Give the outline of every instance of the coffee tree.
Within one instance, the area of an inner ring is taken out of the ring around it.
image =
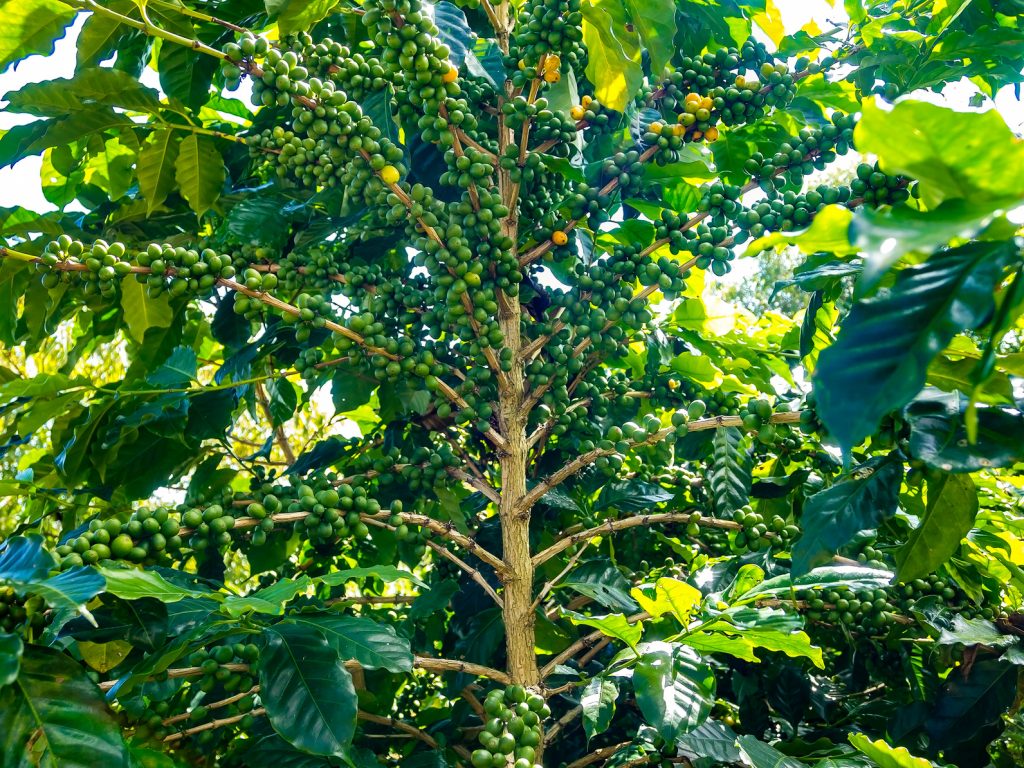
[[[845,2],[849,23],[785,34],[772,1],[598,0],[300,2],[296,0],[21,0],[4,3],[3,64],[73,48],[75,73],[6,94],[8,111],[32,117],[0,136],[2,163],[42,155],[41,190],[56,212],[3,208],[0,274],[3,542],[0,546],[0,725],[4,766],[476,766],[1013,766],[1024,758],[1017,708],[1024,629],[1024,521],[1020,505],[1022,257],[1013,210],[1024,201],[1024,147],[994,110],[955,111],[920,98],[967,82],[974,106],[1022,79],[1020,2]],[[721,302],[712,289],[737,263],[788,246],[804,255],[785,283],[804,292],[798,316],[749,314]]]

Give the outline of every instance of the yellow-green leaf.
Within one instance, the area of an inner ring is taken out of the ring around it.
[[[638,588],[631,589],[631,594],[637,601],[642,608],[656,618],[670,612],[685,628],[694,611],[700,604],[702,596],[700,591],[682,581],[666,577],[658,580],[655,586],[653,599],[642,590]]]
[[[609,0],[587,0],[582,4],[583,22],[583,39],[589,53],[586,75],[595,85],[595,97],[602,105],[622,112],[642,82],[641,47],[637,32],[632,28],[623,4]]]
[[[872,741],[862,732],[848,735],[849,742],[860,752],[865,755],[881,768],[934,768],[935,764],[927,759],[914,756],[904,747],[894,747],[881,739]]]
[[[112,669],[124,660],[132,650],[132,644],[119,640],[115,640],[104,643],[94,643],[86,641],[78,641],[78,648],[86,664],[97,671],[103,673]]]
[[[11,64],[33,54],[53,54],[55,42],[75,16],[75,11],[68,5],[58,0],[0,0],[0,16],[3,20],[0,30],[0,71],[4,70]]]
[[[169,327],[173,317],[167,294],[163,292],[158,298],[150,298],[147,294],[145,286],[139,283],[132,275],[123,280],[121,303],[124,313],[124,318],[129,334],[138,342],[142,344],[146,330],[152,327]]]
[[[176,164],[176,178],[183,196],[197,215],[201,216],[212,207],[220,195],[225,175],[223,159],[211,137],[193,134],[185,137],[181,142]]]

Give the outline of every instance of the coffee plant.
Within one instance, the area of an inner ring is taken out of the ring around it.
[[[3,97],[18,123],[0,136],[0,165],[41,155],[41,190],[53,211],[0,208],[0,765],[62,768],[325,767],[481,768],[1018,766],[1024,754],[1020,670],[1024,660],[1024,355],[1024,268],[1019,211],[1024,201],[1024,145],[990,103],[1024,82],[1024,5],[1017,0],[846,0],[844,22],[787,33],[771,0],[440,0],[10,0],[0,41],[0,66],[41,55],[76,61],[72,77],[30,83]],[[758,316],[723,301],[716,289],[784,248],[788,315],[763,295]]]

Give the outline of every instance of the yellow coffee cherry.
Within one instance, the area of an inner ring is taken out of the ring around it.
[[[392,185],[398,182],[400,178],[399,171],[394,166],[386,165],[380,172],[380,178],[385,184]]]
[[[686,95],[685,99],[685,103],[699,103],[702,99],[701,95],[695,92],[691,92]]]
[[[551,237],[551,241],[556,245],[560,246],[565,245],[568,241],[568,235],[563,231],[554,231]]]
[[[582,105],[573,106],[570,110],[570,115],[572,119],[577,121],[582,120],[585,114],[585,109]]]
[[[662,133],[663,125],[660,121],[653,121],[649,126],[649,131],[659,135]]]
[[[546,70],[543,75],[543,79],[548,83],[556,83],[560,81],[561,77],[560,73],[557,69],[555,70]]]
[[[715,127],[709,127],[704,133],[704,137],[708,142],[712,142],[716,141],[719,137],[719,130]]]
[[[458,75],[458,70],[449,63],[449,68],[442,76],[442,82],[447,84],[453,82],[457,79]]]
[[[746,83],[744,75],[738,75],[735,79],[735,86],[739,88],[743,88]]]
[[[589,107],[593,100],[589,95],[584,95],[581,99],[581,105],[585,110]]]

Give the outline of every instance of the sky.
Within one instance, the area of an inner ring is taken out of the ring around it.
[[[32,56],[6,72],[0,74],[0,94],[19,89],[28,83],[73,76],[75,65],[74,43],[85,17],[81,17],[56,44],[54,54],[48,57]],[[21,206],[37,212],[56,210],[43,196],[40,187],[41,157],[29,157],[10,168],[0,169],[0,207]],[[787,33],[795,32],[813,19],[823,30],[846,21],[842,0],[837,0],[835,7],[825,0],[774,0],[779,10]],[[996,107],[1015,131],[1024,132],[1024,104],[1016,99],[1011,89],[1005,89],[996,97]],[[969,82],[951,85],[943,95],[928,93],[914,95],[961,109],[967,109],[967,101],[976,90]],[[17,124],[32,121],[33,117],[0,111],[0,130],[5,130]],[[143,83],[155,88],[160,87],[154,70],[146,70],[141,78]]]

